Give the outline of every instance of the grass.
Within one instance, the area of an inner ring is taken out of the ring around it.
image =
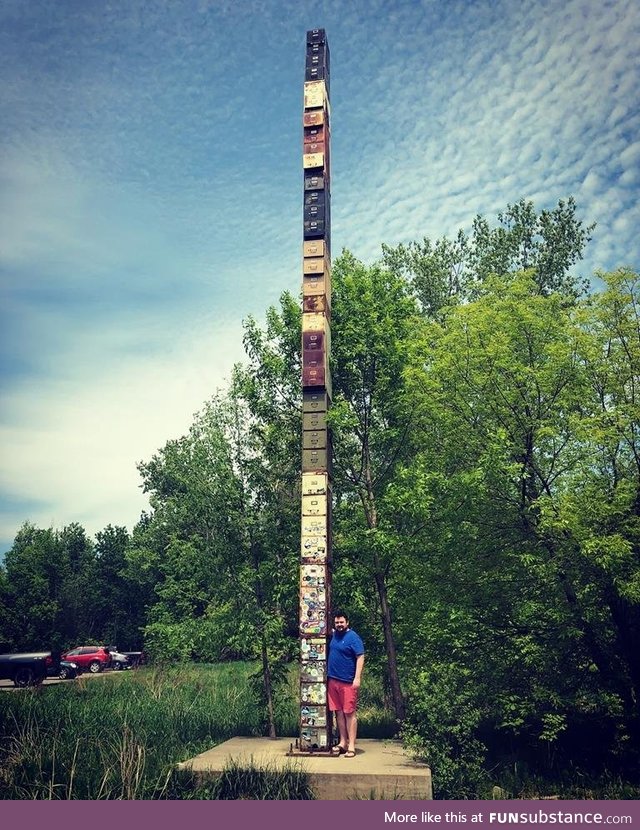
[[[70,683],[0,694],[0,799],[122,799],[197,798],[311,798],[311,792],[305,778],[296,771],[229,767],[216,784],[199,784],[197,780],[175,773],[175,765],[233,736],[257,736],[265,734],[264,710],[255,698],[255,685],[249,681],[257,666],[245,663],[151,667],[101,678],[81,677]],[[394,732],[393,718],[381,708],[382,691],[371,677],[360,714],[362,737],[387,737]],[[293,666],[284,689],[279,694],[276,709],[277,732],[284,737],[297,734],[298,674]]]

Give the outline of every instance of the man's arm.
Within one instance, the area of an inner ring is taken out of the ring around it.
[[[359,688],[361,683],[361,676],[364,664],[365,656],[366,655],[362,654],[357,657],[356,662],[356,666],[354,679],[352,684],[354,688]]]

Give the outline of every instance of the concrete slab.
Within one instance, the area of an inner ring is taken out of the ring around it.
[[[182,769],[192,769],[200,778],[216,777],[231,761],[272,770],[278,768],[299,769],[309,774],[311,784],[319,800],[377,799],[396,800],[432,800],[431,770],[425,765],[412,761],[403,750],[399,741],[364,739],[358,741],[355,758],[334,757],[318,754],[304,757],[287,755],[292,742],[292,738],[280,738],[273,740],[262,738],[235,737],[179,765]]]

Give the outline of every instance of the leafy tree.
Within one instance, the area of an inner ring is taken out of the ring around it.
[[[410,282],[427,316],[434,317],[449,305],[472,297],[491,275],[504,276],[530,269],[536,290],[545,295],[555,292],[574,297],[584,292],[588,283],[576,279],[569,271],[580,258],[596,224],[586,226],[578,219],[575,201],[571,198],[559,201],[555,209],[537,213],[532,202],[523,199],[498,214],[498,225],[492,228],[485,216],[476,216],[470,235],[460,229],[454,241],[444,237],[433,242],[427,238],[394,248],[383,244],[383,262],[394,273],[404,277]]]

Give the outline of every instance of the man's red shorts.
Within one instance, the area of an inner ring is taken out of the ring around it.
[[[333,678],[329,678],[328,683],[328,702],[330,711],[342,711],[348,714],[356,711],[359,689],[353,687],[352,683],[344,682]]]

